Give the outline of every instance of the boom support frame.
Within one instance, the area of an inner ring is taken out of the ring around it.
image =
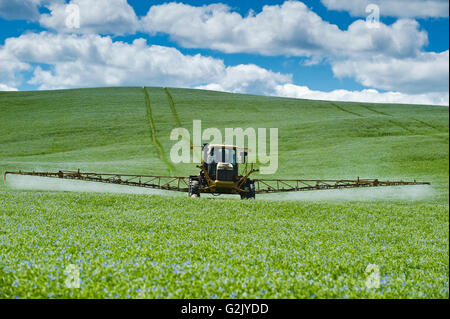
[[[76,180],[106,183],[147,188],[171,191],[184,192],[189,192],[189,177],[181,177],[138,175],[117,174],[103,173],[84,173],[79,170],[75,171],[41,172],[12,171],[3,173],[5,181],[7,175],[15,175],[32,176]],[[413,185],[430,185],[430,182],[419,182],[415,181],[411,182],[401,181],[381,181],[377,179],[358,179],[354,180],[320,180],[286,179],[254,179],[255,187],[255,194],[262,194],[305,191],[323,190],[353,188],[372,187],[398,186]]]
[[[430,182],[419,182],[415,181],[411,182],[401,181],[380,181],[377,179],[362,179],[358,178],[355,180],[319,180],[273,179],[266,179],[268,180],[258,179],[254,180],[257,195],[258,194],[305,191],[340,189],[351,188],[374,187],[396,186],[415,185],[430,185]]]

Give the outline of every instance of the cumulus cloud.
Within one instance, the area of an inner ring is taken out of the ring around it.
[[[41,1],[39,0],[0,0],[0,17],[9,20],[17,20],[15,19],[24,20],[29,20],[31,21],[38,20],[39,16],[38,6]]]
[[[449,105],[449,93],[435,93],[413,94],[406,94],[398,92],[382,92],[372,89],[367,89],[360,91],[338,90],[327,92],[312,90],[305,86],[299,86],[292,84],[278,85],[275,91],[277,96],[316,100],[344,101],[351,102],[385,103],[421,104],[430,105]]]
[[[33,75],[29,83],[37,86],[41,89],[52,89],[105,86],[122,86],[126,85],[139,86],[146,85],[196,88],[241,93],[248,93],[312,99],[401,103],[436,104],[448,104],[448,94],[432,93],[411,95],[395,92],[381,93],[375,90],[367,90],[356,92],[341,90],[330,92],[313,91],[308,88],[292,84],[292,75],[276,73],[252,64],[247,65],[227,66],[221,60],[199,55],[183,55],[178,49],[147,44],[145,39],[137,39],[131,43],[114,41],[108,36],[92,35],[57,34],[46,32],[25,34],[17,38],[9,38],[0,49],[0,71],[3,83],[2,89],[13,89],[15,84],[20,83],[20,71],[32,71]]]
[[[426,32],[419,30],[419,24],[413,20],[400,20],[389,26],[380,23],[380,28],[368,28],[365,21],[358,20],[349,26],[348,30],[341,30],[338,26],[325,21],[300,1],[287,1],[281,5],[264,6],[262,12],[244,17],[224,5],[212,5],[196,7],[180,3],[171,3],[152,6],[147,14],[142,20],[142,29],[154,35],[159,32],[169,34],[171,38],[184,47],[195,48],[208,48],[230,53],[242,52],[269,55],[306,56],[322,55],[327,56],[349,56],[375,54],[382,54],[396,57],[411,56],[429,41]]]
[[[374,87],[386,90],[399,90],[407,93],[448,92],[449,80],[449,50],[440,53],[428,52],[422,52],[415,57],[402,59],[381,57],[369,59],[355,59],[335,62],[333,65],[333,73],[339,77],[350,77],[354,78],[367,87]]]
[[[94,1],[88,0],[72,0],[68,3],[62,2],[55,2],[48,5],[50,13],[41,15],[39,21],[42,26],[59,32],[78,33],[82,34],[87,33],[110,34],[119,35],[135,33],[139,24],[138,19],[133,8],[127,2],[127,0],[98,0]],[[79,25],[70,20],[70,16],[76,14],[78,17]]]
[[[7,85],[0,83],[0,91],[18,91],[18,89],[16,88],[10,87]]]
[[[369,4],[375,4],[379,6],[381,16],[385,16],[405,18],[418,18],[441,17],[449,17],[449,4],[448,0],[320,0],[329,10],[345,11],[349,12],[352,16],[359,17],[363,17],[367,15],[366,8]]]
[[[220,4],[207,5],[197,7],[180,3],[169,3],[152,6],[142,21],[142,29],[151,34],[165,33],[182,46],[190,48],[207,48],[229,53],[251,53],[274,56],[280,55],[305,57],[310,64],[319,62],[331,64],[335,77],[351,77],[365,86],[371,88],[412,93],[447,91],[448,79],[448,53],[429,53],[423,51],[423,47],[428,44],[428,36],[416,20],[400,19],[389,25],[380,23],[378,28],[369,28],[365,20],[356,20],[345,30],[341,30],[338,26],[325,21],[300,1],[287,1],[280,5],[264,6],[261,12],[257,14],[251,13],[245,18],[227,6]],[[222,90],[224,83],[215,83],[210,86]]]
[[[17,86],[21,83],[21,77],[20,72],[32,69],[30,65],[20,60],[13,54],[7,50],[0,46],[0,78],[4,86],[4,88],[8,87]]]
[[[158,46],[148,46],[144,39],[138,39],[130,44],[118,41],[114,42],[109,36],[89,35],[78,36],[43,32],[38,34],[26,34],[16,38],[7,39],[4,48],[8,52],[22,61],[35,64],[44,64],[44,67],[39,66],[34,69],[34,75],[30,81],[31,84],[38,85],[40,89],[49,89],[107,85],[111,86],[122,85],[166,85],[170,84],[174,85],[187,86],[191,83],[203,83],[208,80],[215,79],[224,73],[225,67],[221,60],[217,60],[199,55],[191,56],[181,54],[177,49]]]
[[[241,65],[234,67],[226,67],[222,60],[200,55],[185,55],[176,49],[162,46],[150,45],[143,39],[136,39],[131,44],[112,40],[109,36],[91,35],[56,34],[45,32],[39,34],[29,33],[16,38],[7,39],[0,53],[25,62],[27,66],[35,65],[30,83],[36,85],[41,89],[50,89],[79,87],[133,85],[139,86],[144,85],[190,87],[219,83],[229,90],[253,93],[263,93],[279,84],[284,84],[289,80],[290,76],[272,72],[254,65]]]
[[[276,86],[285,83],[291,82],[292,76],[272,72],[255,65],[240,65],[232,67],[228,67],[224,76],[220,78],[218,82],[207,84],[209,85],[198,86],[197,89],[202,89],[218,91],[223,91],[235,93],[257,93],[267,95],[273,95]]]
[[[124,0],[69,0],[14,0],[8,1],[0,0],[0,17],[6,5],[18,7],[26,2],[34,9],[45,4],[51,13],[40,15],[39,23],[53,32],[31,33],[7,40],[0,48],[0,76],[2,89],[20,87],[24,70],[33,74],[28,83],[44,89],[102,86],[143,85],[189,87],[231,92],[340,100],[403,103],[448,104],[449,51],[438,53],[422,51],[428,42],[428,36],[416,20],[400,19],[390,25],[380,24],[378,28],[368,28],[365,20],[356,20],[345,30],[324,20],[300,1],[287,1],[281,5],[264,6],[260,13],[251,12],[245,17],[223,4],[214,4],[197,7],[179,3],[169,3],[152,6],[145,17],[139,21],[132,7]],[[108,35],[134,34],[137,30],[152,34],[165,33],[183,47],[213,49],[228,53],[252,53],[274,56],[299,56],[309,63],[329,63],[335,76],[352,78],[372,90],[320,92],[292,84],[292,75],[276,73],[252,64],[232,66],[225,66],[222,60],[200,55],[186,55],[174,48],[150,45],[143,39],[137,39],[130,43],[112,40]],[[72,28],[67,23],[67,7],[75,4],[80,10],[80,28]],[[338,11],[343,2],[323,0],[324,4]],[[384,10],[383,0],[379,0],[380,7]],[[12,19],[14,10],[9,10]],[[390,91],[381,92],[373,89]]]
[[[152,6],[142,21],[142,28],[151,34],[165,33],[182,46],[190,48],[207,48],[229,53],[241,52],[275,56],[280,55],[306,57],[312,64],[318,61],[330,64],[336,77],[351,77],[366,87],[407,93],[444,92],[448,91],[448,51],[440,53],[424,52],[423,47],[428,44],[428,36],[417,21],[409,19],[400,19],[389,25],[380,23],[378,28],[368,28],[365,20],[356,20],[345,30],[341,30],[338,26],[325,21],[300,1],[287,1],[280,5],[264,6],[259,14],[250,13],[246,18],[225,5],[217,4],[196,7],[180,3],[170,3]],[[211,83],[209,88],[226,91],[228,79],[224,79],[221,83]],[[328,5],[333,7],[345,2],[329,1]]]

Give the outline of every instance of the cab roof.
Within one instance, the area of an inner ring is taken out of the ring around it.
[[[232,145],[216,144],[210,144],[206,145],[207,147],[212,148],[220,148],[233,149],[237,149],[237,146]]]

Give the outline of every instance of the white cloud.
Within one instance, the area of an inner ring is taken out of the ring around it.
[[[336,77],[351,77],[366,87],[407,93],[448,92],[448,53],[426,53],[421,50],[428,42],[427,34],[415,20],[401,19],[390,25],[381,24],[377,29],[368,28],[364,20],[355,20],[346,31],[324,20],[300,1],[287,1],[281,5],[264,6],[259,14],[251,12],[245,18],[224,4],[214,4],[196,7],[180,3],[169,3],[152,6],[145,17],[139,22],[132,7],[124,0],[72,0],[67,3],[63,0],[30,0],[35,6],[46,5],[52,12],[40,16],[40,25],[61,33],[94,35],[99,34],[131,34],[141,29],[151,34],[166,33],[183,47],[213,49],[228,53],[244,52],[275,56],[279,55],[304,57],[307,63],[329,63]],[[239,66],[226,68],[221,61],[212,59],[205,68],[215,69],[224,78],[198,77],[199,70],[189,67],[175,70],[181,74],[172,74],[173,65],[184,65],[186,59],[208,61],[204,56],[190,57],[182,55],[179,51],[155,46],[143,48],[145,53],[139,52],[135,43],[128,46],[104,37],[85,39],[69,37],[64,41],[56,37],[37,37],[35,41],[50,41],[51,45],[35,45],[31,51],[22,50],[19,59],[6,68],[23,69],[30,66],[26,63],[45,63],[51,67],[35,68],[32,83],[47,88],[62,86],[74,87],[83,84],[90,85],[105,83],[107,85],[138,84],[140,79],[149,80],[153,75],[141,75],[142,69],[116,64],[122,59],[121,54],[138,57],[139,63],[149,63],[154,60],[170,60],[162,71],[152,63],[150,70],[156,70],[153,77],[166,83],[176,83],[236,92],[254,92],[271,94],[275,83],[279,85],[287,82],[286,77],[255,66]],[[66,9],[69,4],[78,6],[80,10],[80,29],[69,28],[66,24]],[[402,5],[410,11],[414,5],[406,5],[402,0],[374,0],[383,10]],[[349,2],[323,0],[329,8],[342,8]],[[16,86],[17,76],[8,75],[8,79],[3,82],[11,86]],[[10,41],[9,47],[18,50],[23,43]],[[130,69],[139,75],[134,81],[126,72]],[[352,8],[359,8],[365,1],[354,1]],[[430,0],[429,10],[435,7],[436,0]],[[0,76],[4,67],[0,61]],[[70,76],[66,76],[70,71],[75,72]],[[87,73],[92,77],[86,80]]]
[[[333,73],[339,77],[350,77],[354,78],[365,86],[378,88],[386,90],[398,90],[408,93],[448,92],[449,82],[449,50],[440,53],[428,52],[419,53],[417,57],[401,59],[381,57],[375,57],[371,59],[352,59],[341,61],[333,62]]]
[[[368,28],[365,20],[357,20],[350,25],[347,30],[342,30],[336,25],[326,22],[303,3],[298,1],[287,1],[281,5],[264,6],[262,11],[257,14],[251,13],[245,18],[227,6],[218,4],[196,7],[180,3],[171,3],[152,6],[142,21],[142,28],[152,34],[160,32],[167,34],[183,47],[213,49],[228,53],[253,53],[265,55],[280,55],[306,57],[310,64],[319,61],[331,64],[334,75],[340,77],[351,77],[368,88],[396,91],[407,93],[448,92],[448,53],[423,52],[423,47],[428,44],[428,36],[417,21],[409,19],[400,19],[389,25],[380,23],[378,28]],[[227,89],[224,79],[221,83],[210,84],[217,89]]]
[[[418,18],[441,17],[449,17],[449,0],[320,0],[329,10],[348,11],[352,16],[361,17],[367,16],[365,10],[368,5],[372,3],[378,5],[380,9],[380,15],[385,16],[405,18]]]
[[[339,101],[356,102],[383,103],[421,104],[432,105],[449,105],[449,93],[447,92],[417,94],[406,94],[398,92],[383,92],[383,93],[373,89],[367,89],[360,91],[336,90],[329,92],[327,92],[312,90],[305,86],[299,86],[291,84],[287,84],[277,86],[275,95],[279,96],[305,99],[318,100]]]
[[[227,90],[239,92],[259,93],[272,92],[275,85],[284,84],[290,80],[290,76],[272,72],[254,65],[241,65],[227,68],[221,60],[199,55],[184,55],[176,49],[153,45],[149,46],[144,39],[138,39],[130,44],[118,41],[114,42],[110,37],[95,35],[78,35],[56,34],[43,32],[38,34],[26,34],[16,38],[7,39],[1,53],[13,57],[26,65],[45,64],[34,68],[32,78],[28,83],[36,85],[41,89],[105,86],[134,85],[139,86],[145,85],[164,86],[193,87],[217,83],[221,84]]]
[[[47,68],[36,67],[30,83],[36,85],[41,89],[49,89],[105,85],[109,86],[124,85],[174,85],[187,86],[191,83],[198,84],[218,77],[223,74],[225,67],[222,61],[198,55],[192,56],[183,55],[177,49],[158,46],[147,46],[145,39],[137,39],[131,44],[120,42],[113,42],[111,38],[97,35],[86,35],[82,36],[58,34],[44,32],[37,34],[26,34],[16,38],[7,39],[4,47],[10,54],[27,63],[47,64]]]
[[[0,78],[5,88],[6,86],[10,87],[14,86],[19,85],[21,81],[21,77],[20,72],[32,69],[30,65],[21,61],[7,50],[0,46]]]
[[[223,77],[220,78],[218,82],[196,87],[200,89],[231,92],[234,93],[257,93],[267,95],[275,94],[274,90],[277,85],[291,82],[292,76],[275,73],[254,65],[237,65],[239,66],[228,67]]]
[[[7,85],[0,83],[0,91],[18,91],[18,89],[16,88],[10,87]]]
[[[15,19],[24,20],[31,20],[31,21],[39,19],[39,15],[38,6],[41,0],[0,0],[0,17],[9,20],[17,20]]]
[[[240,93],[248,93],[312,99],[370,102],[433,104],[448,104],[448,92],[416,94],[407,94],[396,92],[381,93],[375,90],[352,91],[340,90],[329,92],[313,91],[308,88],[292,84],[292,76],[273,72],[255,65],[225,66],[222,60],[206,57],[198,54],[193,56],[183,54],[174,48],[150,45],[143,39],[137,39],[132,44],[112,40],[109,36],[91,35],[73,35],[42,32],[38,34],[31,33],[15,38],[7,39],[4,46],[0,48],[0,73],[2,80],[2,89],[11,89],[20,84],[20,72],[26,70],[33,71],[33,76],[29,83],[37,86],[41,89],[50,89],[103,86],[146,85],[197,88]],[[448,60],[448,56],[439,57]]]
[[[217,4],[199,7],[195,7],[180,3],[171,3],[152,6],[146,16],[142,20],[142,28],[149,33],[165,33],[182,46],[192,48],[208,48],[230,53],[242,52],[269,55],[306,56],[348,56],[382,54],[396,57],[411,56],[420,50],[428,41],[426,32],[419,30],[419,24],[413,20],[400,20],[389,26],[383,24],[377,29],[368,28],[364,20],[358,20],[351,24],[347,30],[342,30],[336,25],[326,22],[303,3],[298,1],[287,1],[281,5],[264,6],[262,12],[243,17],[226,6]]]
[[[64,3],[66,0],[0,0],[0,17],[9,20],[17,20],[38,21],[40,17],[39,8],[43,6],[47,6],[51,5],[55,3]]]
[[[288,1],[281,5],[264,6],[262,12],[244,17],[221,4],[196,7],[179,3],[171,3],[152,6],[146,16],[139,22],[133,9],[125,0],[99,1],[72,0],[68,3],[62,0],[31,0],[34,6],[46,5],[52,12],[40,16],[40,25],[58,32],[27,33],[17,38],[6,39],[4,46],[0,46],[0,76],[2,88],[18,88],[23,82],[22,72],[31,70],[33,75],[29,83],[43,89],[103,86],[142,85],[192,87],[239,93],[249,93],[295,97],[377,102],[438,104],[448,104],[448,51],[437,53],[422,51],[429,39],[416,20],[400,19],[390,25],[381,24],[377,29],[369,29],[364,20],[356,20],[345,30],[341,30],[338,26],[325,21],[300,1]],[[329,63],[337,77],[350,77],[367,87],[391,91],[383,94],[376,90],[320,92],[292,84],[292,75],[278,73],[253,65],[225,66],[222,60],[199,55],[184,55],[177,49],[147,44],[143,38],[130,43],[119,42],[98,34],[132,34],[143,30],[151,34],[164,33],[184,47],[213,49],[228,53],[244,52],[275,56],[279,55],[304,57],[307,63]],[[66,7],[69,3],[80,7],[80,29],[68,28],[66,24]]]
[[[69,3],[61,2],[52,3],[48,5],[51,14],[42,14],[39,21],[42,26],[59,32],[76,33],[82,34],[87,33],[112,34],[119,35],[135,33],[139,24],[138,19],[133,8],[127,2],[127,0],[98,0],[94,1],[88,0],[71,0]],[[75,27],[68,19],[70,12],[70,8],[76,6],[79,11],[79,28]]]

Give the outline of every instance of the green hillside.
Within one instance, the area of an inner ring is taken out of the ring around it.
[[[187,176],[198,172],[193,164],[172,165],[168,155],[174,142],[169,139],[171,130],[180,125],[192,131],[192,120],[202,120],[202,128],[279,128],[279,169],[275,177],[312,179],[369,178],[431,181],[433,190],[427,197],[391,200],[364,201],[357,193],[350,201],[271,201],[265,196],[253,203],[232,199],[214,200],[142,195],[60,193],[52,191],[22,191],[0,181],[0,286],[0,298],[25,297],[238,298],[256,297],[291,298],[385,298],[448,298],[449,184],[449,107],[435,106],[328,102],[234,94],[183,89],[141,88],[101,88],[34,92],[0,92],[0,170],[75,170],[117,173]],[[70,263],[81,267],[82,288],[71,290],[64,287],[64,269]],[[365,289],[368,264],[377,264],[381,270],[381,288]]]
[[[161,144],[161,148],[154,147],[143,88],[105,88],[38,92],[0,93],[0,117],[2,121],[0,128],[0,169],[79,169],[94,171],[157,174],[168,174],[170,168],[161,158],[161,150],[165,159],[169,159],[169,152],[174,142],[169,139],[170,131],[178,125],[178,121],[192,132],[192,120],[201,119],[203,128],[216,127],[223,131],[227,127],[279,128],[279,164],[278,177],[319,178],[353,178],[357,177],[391,179],[414,179],[430,181],[448,198],[448,150],[449,138],[448,129],[449,107],[406,105],[392,105],[314,101],[231,94],[196,90],[147,88],[157,141]],[[181,176],[196,172],[195,165],[178,165],[173,172]]]

